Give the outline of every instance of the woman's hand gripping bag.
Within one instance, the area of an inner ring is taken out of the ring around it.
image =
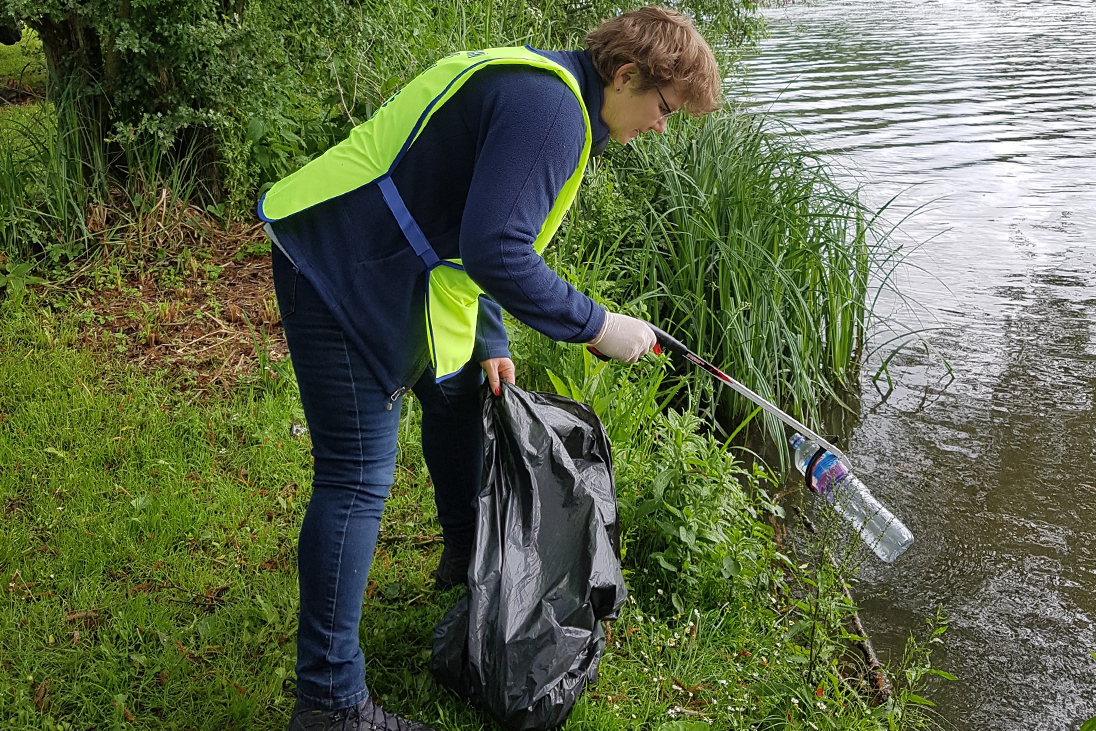
[[[627,594],[620,568],[617,508],[609,442],[600,421],[589,406],[559,396],[526,392],[503,382],[501,397],[487,396],[484,407],[484,484],[479,494],[476,540],[469,572],[469,591],[436,627],[431,668],[438,683],[477,706],[508,731],[546,730],[561,726],[584,689],[595,682],[605,643],[602,621],[617,618]]]

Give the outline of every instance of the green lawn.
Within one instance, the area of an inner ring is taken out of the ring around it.
[[[181,381],[142,372],[101,352],[76,348],[79,315],[56,313],[32,294],[22,301],[0,300],[0,627],[0,727],[7,729],[284,729],[293,702],[280,689],[293,670],[297,606],[295,543],[310,490],[309,438],[290,433],[304,419],[292,384],[270,392],[245,384],[224,395],[196,395]],[[804,676],[807,651],[788,636],[797,609],[767,592],[734,590],[731,604],[667,616],[664,597],[633,595],[613,628],[600,682],[581,700],[566,729],[677,731],[712,728],[886,728],[831,672],[809,685]],[[429,481],[418,448],[417,415],[411,398],[404,413],[397,481],[388,503],[361,626],[371,688],[386,706],[450,731],[491,728],[467,705],[440,690],[427,672],[433,627],[461,592],[435,593],[430,576],[441,547]]]

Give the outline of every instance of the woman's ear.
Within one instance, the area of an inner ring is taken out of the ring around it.
[[[634,62],[629,62],[619,67],[614,74],[612,85],[615,92],[621,92],[638,77],[638,68]]]

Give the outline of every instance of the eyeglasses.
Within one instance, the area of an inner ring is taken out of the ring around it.
[[[680,110],[671,109],[669,105],[662,94],[660,89],[656,86],[655,88],[661,100],[660,111],[662,114],[661,118],[666,118]]]

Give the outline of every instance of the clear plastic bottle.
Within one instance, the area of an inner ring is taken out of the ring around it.
[[[888,563],[892,562],[914,542],[913,534],[885,507],[874,498],[860,480],[845,467],[834,455],[827,451],[815,462],[810,482],[812,489],[832,504],[837,513],[849,521],[860,534],[865,544],[870,547],[881,560]],[[796,432],[789,441],[794,451],[795,464],[800,473],[805,474],[807,465],[819,447]]]

